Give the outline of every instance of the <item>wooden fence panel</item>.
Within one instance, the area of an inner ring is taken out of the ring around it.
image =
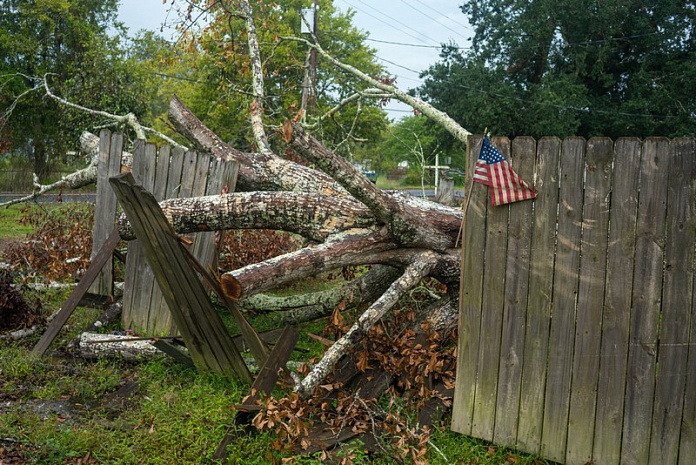
[[[664,273],[662,296],[662,314],[660,319],[659,344],[657,355],[657,375],[650,450],[650,464],[677,463],[679,447],[679,434],[681,423],[689,339],[690,308],[693,298],[694,260],[689,251],[693,251],[696,234],[696,164],[693,141],[686,139],[676,139],[671,142],[668,175]],[[688,394],[693,396],[696,392],[692,391]]]
[[[588,141],[573,136],[562,141],[544,137],[537,144],[534,163],[534,141],[523,137],[512,142],[516,171],[528,181],[533,179],[538,199],[504,207],[482,206],[488,191],[475,184],[467,217],[463,248],[459,346],[452,429],[514,447],[563,463],[583,465],[690,464],[696,455],[696,267],[696,139],[618,139],[594,138]],[[480,137],[470,138],[470,159],[480,150]],[[494,141],[505,155],[509,151],[506,138]]]
[[[96,255],[105,243],[109,234],[113,229],[118,200],[108,184],[108,178],[120,173],[123,138],[122,134],[113,134],[105,129],[100,132],[97,190],[97,197],[101,199],[97,204],[95,210],[92,250],[90,260],[94,260]],[[109,258],[96,280],[90,287],[90,292],[101,295],[113,295],[113,259]]]
[[[185,152],[176,149],[159,154],[157,164],[147,168],[148,180],[139,178],[139,171],[134,168],[134,176],[147,190],[155,192],[158,201],[171,198],[199,197],[205,195],[219,194],[222,184],[234,184],[237,173],[237,164],[220,160],[214,160],[208,156],[200,156],[195,152]],[[140,252],[136,252],[131,255],[138,262],[137,269],[132,275],[134,281],[131,286],[140,296],[139,300],[131,299],[127,302],[132,304],[128,311],[128,320],[124,319],[124,326],[129,327],[143,334],[152,335],[173,334],[177,329],[169,309],[149,266],[143,259]],[[206,266],[213,263],[216,255],[215,233],[198,233],[186,235],[193,243],[189,248],[197,259]],[[147,153],[148,160],[155,160],[154,154]],[[152,150],[157,150],[153,145]],[[164,184],[159,184],[160,179]]]
[[[468,214],[465,220],[461,247],[463,270],[461,283],[459,325],[459,344],[456,377],[456,388],[453,401],[452,430],[467,434],[472,434],[472,427],[475,395],[476,391],[476,375],[478,367],[478,352],[480,345],[480,327],[482,294],[483,290],[485,237],[488,193],[482,186],[469,192]],[[468,145],[468,172],[473,172],[476,160],[482,144],[482,136],[471,136]]]
[[[644,142],[640,181],[633,293],[630,329],[629,351],[622,445],[622,463],[648,464],[652,418],[652,403],[654,395],[658,328],[660,311],[663,270],[664,235],[667,193],[667,172],[669,164],[669,143],[668,139],[650,138]]]
[[[536,179],[535,185],[538,197],[534,202],[533,228],[530,262],[529,294],[527,300],[525,337],[521,386],[517,446],[525,450],[536,453],[540,452],[548,349],[548,340],[551,317],[556,234],[556,217],[555,210],[558,203],[559,187],[558,169],[562,142],[557,138],[547,138],[540,139],[537,146]]]
[[[686,380],[684,392],[684,400],[681,427],[679,457],[679,465],[686,465],[693,462],[693,457],[696,457],[696,397],[694,394],[696,391],[696,281],[692,281],[692,297],[690,318],[687,343],[688,352],[687,356],[686,375]],[[692,155],[692,159],[696,150],[696,140],[690,138],[688,142],[691,148],[688,150]],[[696,188],[694,184],[693,168],[689,181],[693,192]],[[684,149],[687,142],[681,144]],[[692,199],[692,207],[696,201]]]
[[[615,145],[614,174],[612,182],[610,225],[607,254],[606,289],[602,327],[602,337],[600,353],[599,381],[597,391],[597,411],[593,452],[598,464],[615,465],[620,464],[620,457],[628,347],[631,300],[633,284],[634,256],[638,198],[638,185],[642,148],[642,142],[638,139],[623,138],[616,141]]]
[[[502,324],[504,301],[506,257],[509,207],[505,206],[494,208],[489,204],[486,232],[485,259],[479,352],[475,404],[472,429],[473,435],[492,441],[494,432]],[[491,141],[505,157],[510,155],[510,143],[508,139],[495,138]]]
[[[553,460],[560,461],[565,460],[565,448],[567,433],[568,410],[570,398],[571,370],[575,329],[575,316],[577,300],[582,216],[582,187],[584,168],[585,141],[581,137],[564,139],[560,164],[560,185],[558,215],[556,260],[554,273],[553,300],[549,345],[547,381],[546,388],[542,437],[542,453]],[[555,210],[539,214],[556,215]]]
[[[572,377],[566,458],[568,464],[583,465],[591,461],[594,432],[596,405],[596,393],[598,377],[602,322],[605,288],[606,264],[608,241],[609,209],[613,155],[613,141],[607,138],[593,138],[588,141],[585,162],[585,180],[582,218],[582,234],[576,326],[572,368]]]
[[[531,230],[532,202],[518,202],[510,205],[506,270],[499,373],[495,423],[494,441],[499,444],[514,446],[517,438],[517,413],[519,409],[521,377],[523,360],[524,342],[531,248]],[[531,181],[534,177],[536,146],[535,140],[529,137],[513,139],[511,156],[517,173],[524,179]]]

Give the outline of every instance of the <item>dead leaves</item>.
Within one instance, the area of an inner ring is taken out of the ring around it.
[[[66,205],[60,208],[51,210],[40,209],[25,210],[19,222],[33,227],[34,231],[24,243],[10,246],[4,253],[6,259],[14,269],[37,273],[48,279],[70,281],[79,279],[87,268],[92,247],[92,234],[94,213],[93,206],[83,207],[77,207],[73,205]]]

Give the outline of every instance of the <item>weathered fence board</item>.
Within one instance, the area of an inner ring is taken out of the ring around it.
[[[519,408],[521,373],[524,348],[524,337],[529,275],[529,263],[531,251],[531,227],[530,222],[533,204],[529,202],[522,202],[510,207],[508,229],[504,300],[498,389],[496,407],[494,441],[505,443],[514,443],[517,435],[517,417],[508,412],[517,412]],[[516,138],[512,144],[512,152],[511,157],[519,175],[526,179],[532,179],[535,162],[536,143],[531,137]]]
[[[664,279],[663,283],[662,312],[659,329],[659,349],[657,355],[657,375],[650,452],[650,464],[676,463],[679,443],[679,434],[684,397],[685,367],[688,351],[688,328],[691,315],[683,310],[690,307],[693,299],[693,256],[684,252],[694,250],[696,231],[696,217],[694,213],[696,202],[696,160],[693,142],[685,138],[671,141],[667,193]],[[696,395],[692,390],[690,396]]]
[[[452,429],[570,464],[688,464],[696,454],[696,285],[694,273],[696,242],[696,139],[610,139],[543,138],[536,144],[526,137],[511,142],[516,171],[538,189],[538,199],[502,207],[491,207],[484,187],[475,184],[467,213],[462,254],[462,283],[457,374]],[[473,167],[482,139],[473,135],[469,144],[469,170]],[[506,139],[492,141],[506,156],[510,146]]]
[[[507,250],[508,208],[499,209],[493,208],[489,205],[487,218],[488,224],[484,251],[486,268],[483,285],[483,306],[489,310],[481,315],[481,332],[480,339],[481,349],[479,353],[474,416],[472,432],[475,436],[491,437],[494,429],[497,389],[496,379],[498,375],[502,320],[504,303],[506,254],[498,252]],[[510,145],[508,140],[495,139],[491,140],[505,156],[510,152]]]
[[[200,155],[195,152],[164,146],[158,150],[156,144],[149,144],[142,140],[136,140],[134,144],[132,173],[137,182],[154,195],[157,200],[219,194],[225,185],[232,192],[235,186],[237,167],[236,163],[213,159],[207,155]],[[164,335],[176,333],[175,325],[152,271],[142,255],[142,249],[137,240],[129,242],[124,291],[122,320],[124,328],[146,335]],[[113,165],[107,170],[99,170],[97,205],[98,216],[95,222],[95,245],[102,243],[108,231],[104,230],[104,225],[113,225],[117,206],[115,197],[107,181],[109,176],[119,174],[123,136],[105,131],[101,133],[100,144],[103,163]],[[211,232],[188,235],[193,242],[193,254],[205,266],[215,266],[217,254],[216,235]],[[110,275],[102,280],[111,284],[112,280]],[[106,290],[100,291],[101,287],[92,292],[106,293]]]
[[[552,303],[551,298],[553,290],[553,274],[555,255],[556,225],[555,216],[536,214],[531,225],[533,229],[530,262],[529,293],[527,298],[526,321],[520,403],[517,446],[529,451],[539,451],[541,443],[544,397],[547,365],[548,343]],[[561,145],[561,141],[556,138],[543,138],[538,143],[536,187],[539,193],[533,207],[540,211],[549,211],[558,204],[559,183],[558,168]]]
[[[487,210],[487,191],[481,187],[469,193],[468,213],[464,227],[462,241],[462,290],[460,294],[459,335],[458,366],[466,366],[467,370],[458,369],[456,375],[456,390],[452,406],[459,414],[453,418],[453,429],[468,434],[472,434],[472,427],[476,386],[476,374],[478,366],[478,350],[480,346],[480,312],[482,299],[484,276],[485,225]],[[478,154],[482,143],[482,139],[470,142],[472,153]],[[473,172],[477,156],[469,155],[467,171]]]
[[[119,174],[121,166],[121,157],[123,141],[123,136],[119,134],[112,134],[107,130],[102,130],[100,133],[97,190],[97,197],[101,199],[96,205],[95,212],[93,234],[93,245],[90,260],[93,260],[106,241],[109,234],[113,228],[115,212],[117,207],[117,199],[108,184],[109,177]],[[94,283],[90,287],[90,292],[95,294],[108,296],[113,295],[113,261],[110,256]]]
[[[585,163],[585,181],[583,211],[582,232],[578,298],[574,352],[572,367],[572,379],[568,429],[567,454],[568,461],[579,463],[591,462],[594,431],[596,404],[596,397],[601,339],[601,328],[604,300],[610,196],[613,153],[613,142],[606,138],[593,138],[588,141]]]
[[[199,370],[210,370],[249,382],[252,378],[224,324],[214,309],[207,293],[194,269],[190,265],[178,237],[151,193],[135,183],[131,172],[110,179],[111,184],[132,225],[135,235],[139,238],[145,257],[150,265],[193,360]]]
[[[607,254],[606,290],[602,328],[602,338],[600,356],[599,378],[597,392],[597,413],[593,453],[594,457],[601,457],[607,465],[620,463],[620,455],[628,347],[629,328],[634,262],[634,254],[637,214],[639,173],[641,157],[641,141],[637,139],[619,139],[615,145],[615,153],[622,155],[615,157],[612,184],[612,196]]]
[[[548,367],[544,409],[541,450],[545,456],[557,461],[563,461],[567,436],[567,426],[570,395],[571,371],[575,330],[575,316],[579,281],[578,276],[580,256],[583,190],[577,186],[582,186],[585,149],[585,141],[580,138],[568,138],[563,141],[563,154],[560,160],[560,183],[557,231],[557,240],[552,299],[554,308],[552,314],[549,340]]]
[[[652,404],[654,394],[658,327],[660,311],[663,270],[664,238],[667,192],[667,180],[665,176],[669,166],[669,140],[653,138],[644,142],[641,168],[635,258],[634,282],[631,314],[628,365],[622,445],[622,463],[648,464],[649,456],[652,410],[645,407]]]

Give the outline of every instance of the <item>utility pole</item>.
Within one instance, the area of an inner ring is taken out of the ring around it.
[[[303,82],[302,98],[301,103],[302,116],[303,120],[308,113],[313,113],[316,105],[316,84],[317,75],[316,71],[317,61],[317,52],[313,47],[309,52],[308,58],[305,62],[305,74]],[[316,43],[316,39],[318,31],[318,0],[314,0],[312,9],[303,9],[301,13],[302,17],[301,33],[311,33],[311,39],[312,43]],[[312,13],[311,31],[304,22],[310,23],[309,16]]]
[[[314,113],[316,105],[317,77],[317,52],[315,48],[312,48],[310,56],[310,68],[311,92],[308,104],[310,113]],[[314,0],[313,5],[313,37],[312,42],[316,44],[318,29],[318,0]]]

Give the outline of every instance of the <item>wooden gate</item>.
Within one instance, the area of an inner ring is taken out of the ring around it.
[[[502,207],[491,207],[486,188],[475,184],[466,220],[464,246],[457,376],[452,426],[453,430],[571,464],[692,464],[696,453],[696,299],[694,288],[694,256],[696,233],[696,139],[623,139],[541,138],[518,137],[511,142],[504,138],[491,141],[510,159],[523,179],[533,180],[539,198]],[[469,139],[470,173],[481,145],[480,135]]]
[[[218,160],[211,156],[162,145],[158,150],[156,145],[138,139],[134,144],[132,170],[136,182],[152,193],[157,200],[219,194],[225,185],[230,192],[234,190],[238,167],[237,163]],[[152,272],[144,257],[138,241],[129,241],[128,247],[123,302],[123,327],[144,335],[172,335],[177,332],[173,320]],[[100,161],[95,218],[94,251],[98,249],[113,226],[117,203],[115,196],[107,180],[120,171],[123,137],[105,130],[100,133]],[[192,236],[193,242],[190,249],[198,261],[206,267],[216,263],[215,232],[201,232]],[[100,289],[107,289],[111,271],[107,267],[103,273],[109,278],[101,280]]]

